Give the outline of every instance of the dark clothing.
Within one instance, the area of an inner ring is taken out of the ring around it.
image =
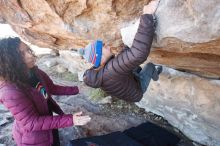
[[[136,68],[146,60],[149,54],[153,39],[154,32],[154,28],[153,15],[146,14],[141,16],[140,20],[140,24],[138,30],[136,34],[131,48],[125,47],[123,51],[118,55],[108,61],[105,66],[100,69],[96,69],[92,68],[88,70],[84,73],[84,80],[85,84],[94,88],[100,88],[110,95],[128,101],[132,102],[136,102],[140,101],[143,95],[140,84],[135,75],[132,71]]]
[[[123,132],[119,132],[119,131],[104,135],[78,139],[72,140],[69,142],[68,146],[177,146],[180,140],[177,136],[162,128],[154,124],[148,122],[140,125],[136,127],[133,127],[128,129]]]

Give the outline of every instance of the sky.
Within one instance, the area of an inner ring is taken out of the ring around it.
[[[0,24],[0,38],[11,37],[19,37],[18,34],[16,34],[10,26],[11,25],[5,24]],[[49,54],[51,51],[51,49],[47,48],[41,48],[31,44],[29,44],[30,48],[34,51],[36,55]]]
[[[0,24],[0,38],[2,38],[12,36],[19,36],[11,29],[10,25],[6,24]]]

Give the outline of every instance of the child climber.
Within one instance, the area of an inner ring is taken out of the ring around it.
[[[91,63],[95,66],[87,70],[86,70],[83,77],[85,84],[94,88],[100,88],[110,95],[130,102],[137,102],[141,100],[148,86],[151,79],[155,81],[159,80],[159,75],[162,71],[162,66],[156,66],[151,63],[146,64],[142,70],[139,65],[145,61],[149,55],[152,42],[154,34],[154,25],[153,16],[159,3],[159,0],[152,0],[148,5],[144,6],[143,13],[140,19],[140,23],[131,48],[125,47],[121,53],[116,56],[114,56],[108,46],[103,46],[102,41],[98,40],[90,44],[83,49],[80,49],[79,52],[87,62]]]

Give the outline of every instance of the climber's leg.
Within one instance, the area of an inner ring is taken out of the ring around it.
[[[142,91],[142,93],[145,93],[149,85],[151,78],[155,81],[157,81],[159,79],[159,75],[162,71],[162,66],[156,66],[152,63],[147,63],[140,72],[136,75],[140,83]]]

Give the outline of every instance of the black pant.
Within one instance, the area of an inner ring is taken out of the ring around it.
[[[60,142],[59,137],[58,129],[54,129],[52,130],[53,136],[53,142],[52,146],[60,146]]]

